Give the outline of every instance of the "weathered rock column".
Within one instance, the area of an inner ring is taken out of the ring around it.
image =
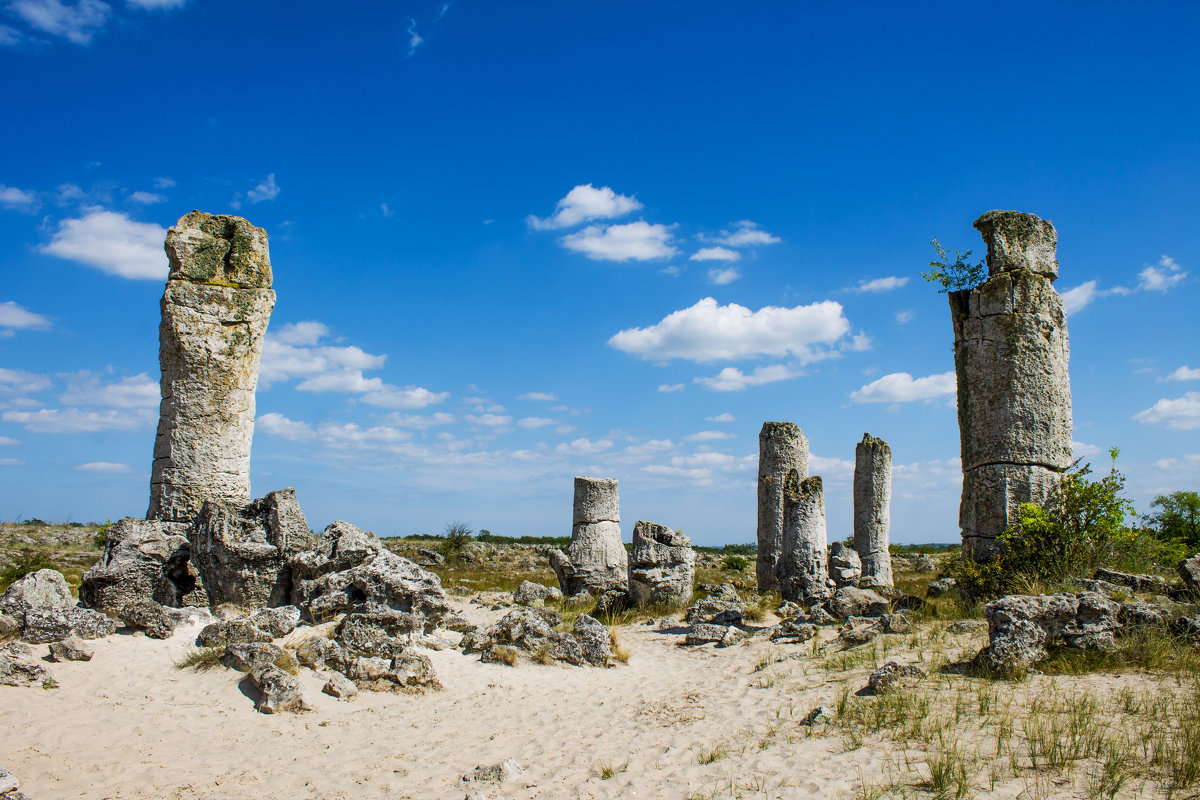
[[[629,556],[629,597],[636,603],[661,602],[687,602],[692,598],[695,569],[695,554],[689,537],[666,526],[640,520],[635,526]]]
[[[1019,505],[1024,502],[1044,503],[1071,462],[1072,411],[1068,369],[1069,351],[1066,318],[1062,300],[1051,285],[1058,273],[1056,254],[1057,234],[1052,224],[1031,214],[1009,211],[988,211],[973,223],[987,244],[988,280],[978,287],[949,294],[953,325],[963,479],[960,519],[964,548],[979,558],[988,558],[994,551],[994,537],[1019,520]]]
[[[781,549],[777,565],[778,584],[784,600],[803,601],[826,596],[828,592],[827,549],[827,533],[822,480],[817,476],[801,479],[798,470],[792,469],[787,474],[784,487],[784,520]]]
[[[769,422],[763,423],[759,439],[757,542],[756,578],[759,591],[766,591],[779,585],[776,568],[783,539],[784,517],[784,483],[790,471],[795,470],[801,480],[808,477],[808,442],[799,426],[790,422]]]
[[[275,302],[266,232],[241,218],[192,211],[168,231],[165,244],[170,270],[161,304],[160,344],[161,392],[160,418],[154,449],[148,519],[191,521],[208,499],[243,507],[250,502],[249,463],[255,416],[255,395],[263,337]]]
[[[626,591],[628,584],[628,558],[621,540],[618,481],[614,478],[575,477],[574,482],[574,495],[572,541],[565,554],[559,550],[550,551],[549,558],[564,594],[570,596],[585,590],[597,596],[609,591]]]
[[[868,584],[889,587],[893,585],[890,550],[891,451],[888,443],[865,433],[862,441],[857,445],[853,489],[854,516],[853,525],[854,549],[858,554],[862,565],[861,580]]]

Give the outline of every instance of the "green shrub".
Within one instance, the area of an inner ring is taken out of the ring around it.
[[[453,522],[446,525],[444,536],[444,542],[440,545],[439,550],[446,559],[451,562],[461,561],[464,552],[472,540],[473,531],[468,523],[460,522]]]
[[[938,258],[929,262],[930,270],[920,274],[924,280],[941,284],[940,293],[944,293],[973,288],[984,282],[986,272],[984,260],[972,265],[965,260],[970,257],[972,251],[959,252],[956,248],[954,261],[950,263],[948,250],[942,246],[937,238],[931,241]]]
[[[739,572],[746,569],[749,564],[749,560],[743,556],[737,555],[726,555],[722,561],[722,567],[727,570]]]
[[[1183,545],[1184,549],[1194,551],[1200,548],[1200,493],[1193,491],[1177,491],[1167,495],[1157,495],[1150,507],[1160,509],[1157,513],[1147,515],[1143,518],[1158,539],[1168,542],[1177,542]]]
[[[0,574],[0,592],[4,591],[13,583],[31,573],[44,569],[60,570],[44,553],[31,550],[22,550],[15,561],[7,566]]]

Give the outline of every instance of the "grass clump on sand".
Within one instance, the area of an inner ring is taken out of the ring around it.
[[[191,668],[197,672],[210,670],[220,665],[220,661],[225,651],[225,646],[192,648],[179,659],[174,662],[174,666],[178,669]]]

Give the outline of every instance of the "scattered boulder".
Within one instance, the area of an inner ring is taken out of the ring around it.
[[[508,663],[505,657],[506,649],[521,652],[538,660],[555,661],[575,665],[591,664],[597,666],[605,666],[611,662],[608,628],[586,614],[578,617],[572,634],[553,629],[560,619],[556,612],[546,609],[518,607],[492,625],[464,636],[461,643],[465,652],[480,652],[482,661]]]
[[[845,648],[858,646],[872,641],[883,632],[880,620],[876,618],[856,617],[850,617],[844,627],[839,631],[838,639]]]
[[[208,624],[200,632],[197,638],[197,643],[203,647],[211,647],[260,642],[270,642],[272,638],[270,634],[256,627],[245,617]]]
[[[901,665],[894,661],[890,661],[883,666],[873,671],[868,678],[868,690],[875,694],[882,694],[893,689],[914,686],[926,677],[926,672],[913,665]]]
[[[1169,619],[1169,611],[1161,605],[1136,601],[1121,603],[1118,618],[1121,624],[1126,628],[1148,628],[1165,626]]]
[[[10,585],[0,597],[0,612],[21,620],[28,611],[35,609],[66,608],[74,607],[75,603],[68,586],[62,574],[54,569],[42,569],[27,574]]]
[[[741,598],[732,584],[721,584],[715,587],[710,585],[704,587],[708,592],[708,596],[694,603],[686,612],[685,619],[688,624],[707,623],[729,625],[742,624],[746,604]]]
[[[812,726],[818,723],[828,724],[833,722],[835,716],[833,711],[827,707],[821,706],[814,708],[801,720],[801,724],[807,726]]]
[[[322,692],[338,699],[347,700],[351,700],[357,697],[358,690],[354,683],[340,673],[334,672],[328,674],[326,682],[322,688]]]
[[[228,668],[243,672],[249,672],[258,663],[275,664],[284,654],[284,650],[269,642],[247,642],[227,645],[224,653],[221,658],[221,663]]]
[[[1127,587],[1136,592],[1162,592],[1166,587],[1166,580],[1160,577],[1146,574],[1130,574],[1101,568],[1096,570],[1095,579]]]
[[[354,681],[358,688],[376,691],[389,691],[414,695],[429,690],[441,690],[443,686],[438,679],[430,658],[409,648],[390,659],[368,657],[348,658],[345,667],[345,675]]]
[[[691,598],[695,572],[695,554],[689,537],[668,527],[651,522],[639,521],[634,528],[632,544],[628,558],[629,594],[634,603],[669,602],[687,603]]]
[[[421,623],[418,615],[386,609],[381,611],[351,613],[344,617],[335,629],[334,638],[350,655],[392,658],[404,651],[408,645],[413,632],[421,629]]]
[[[72,661],[90,661],[93,657],[94,651],[80,639],[72,635],[62,640],[49,644],[49,653],[52,660],[57,662]]]
[[[830,549],[828,568],[829,577],[838,588],[848,586],[857,587],[862,574],[862,564],[859,553],[839,541],[833,543]]]
[[[583,657],[586,662],[594,666],[608,666],[612,658],[611,639],[608,628],[597,620],[587,615],[580,615],[576,620],[572,633],[579,642]]]
[[[825,603],[826,610],[836,618],[843,619],[853,616],[880,616],[888,611],[889,602],[873,590],[850,587],[839,588]]]
[[[35,661],[32,649],[20,642],[9,642],[0,645],[0,685],[14,686],[18,687],[39,685],[51,675]]]
[[[1187,590],[1194,594],[1200,594],[1200,554],[1196,554],[1191,558],[1181,562],[1178,567],[1179,574]]]
[[[1111,649],[1115,646],[1114,633],[1119,626],[1117,619],[1120,608],[1117,603],[1095,592],[1076,595],[1066,594],[1032,596],[1010,595],[988,604],[986,614],[989,627],[989,643],[976,657],[977,663],[986,668],[1004,670],[1027,668],[1045,658],[1047,645],[1057,643],[1067,647],[1082,649]]]
[[[972,619],[955,621],[946,627],[947,633],[957,635],[957,634],[972,633],[982,630],[987,626],[986,620]]]
[[[879,617],[880,626],[883,632],[889,634],[902,634],[911,632],[912,628],[912,624],[911,620],[907,615],[896,613],[887,613]]]
[[[119,615],[122,609],[136,601],[151,600],[165,606],[197,605],[208,606],[208,600],[198,582],[198,576],[190,565],[187,536],[187,523],[158,520],[145,520],[126,517],[111,526],[108,531],[102,557],[83,576],[78,596],[82,605],[112,615]]]
[[[286,605],[273,608],[266,608],[255,611],[249,615],[250,622],[260,629],[268,633],[274,638],[281,638],[288,635],[296,628],[301,616],[300,609],[292,605]]]
[[[20,785],[19,781],[14,774],[0,766],[0,797],[17,791]]]
[[[1170,629],[1173,634],[1189,641],[1200,644],[1200,616],[1190,618],[1186,617],[1181,617],[1174,620],[1170,623]]]
[[[93,610],[84,608],[55,606],[44,608],[34,608],[26,612],[24,621],[23,640],[32,643],[47,643],[64,639],[73,634],[82,639],[93,639],[102,638],[115,632],[117,624],[107,616]]]
[[[552,587],[526,580],[522,582],[514,593],[513,600],[517,605],[532,605],[540,603],[544,604],[548,600],[561,600],[563,596],[561,590],[556,587]]]
[[[953,578],[940,578],[933,581],[927,586],[927,597],[933,598],[945,595],[957,585],[956,580]]]
[[[141,597],[130,602],[120,609],[118,616],[123,623],[129,627],[142,629],[147,637],[158,639],[167,639],[173,634],[175,627],[175,621],[169,616],[161,605],[148,597]]]
[[[771,642],[784,643],[801,643],[816,637],[817,629],[815,625],[802,621],[796,617],[784,620],[769,630],[768,635]]]
[[[22,629],[22,623],[12,616],[4,613],[0,613],[0,641],[19,637]]]
[[[255,708],[260,712],[270,714],[284,712],[295,713],[312,710],[303,688],[298,679],[272,663],[258,662],[252,665],[248,674],[250,680],[262,695]]]
[[[502,782],[519,778],[523,773],[522,769],[514,759],[508,758],[496,764],[490,765],[479,765],[475,769],[471,780],[479,781]]]
[[[736,627],[705,623],[699,623],[691,627],[684,639],[684,645],[693,646],[711,643],[716,643],[718,647],[727,647],[740,641],[745,637],[742,631]]]

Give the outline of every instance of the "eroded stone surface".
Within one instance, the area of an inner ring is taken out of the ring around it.
[[[128,517],[120,520],[109,528],[103,554],[98,562],[83,575],[79,594],[81,605],[110,614],[119,614],[123,608],[137,601],[150,600],[165,606],[208,605],[202,589],[198,592],[195,572],[188,567],[187,524],[158,520],[141,520]]]
[[[160,418],[154,449],[148,518],[187,522],[210,500],[241,506],[250,501],[249,462],[255,411],[255,395],[263,337],[275,302],[266,233],[240,218],[192,211],[168,231],[165,246],[170,262],[170,271],[161,304],[160,344],[161,392]]]
[[[978,663],[988,668],[1006,670],[1028,668],[1046,656],[1046,646],[1055,643],[1078,649],[1111,649],[1115,646],[1114,633],[1119,627],[1118,616],[1121,607],[1115,602],[1097,593],[1086,592],[1078,595],[1065,594],[1032,596],[1010,595],[988,604],[986,613],[989,629],[989,644],[977,656]]]
[[[799,426],[790,422],[765,422],[760,431],[759,441],[757,539],[756,577],[759,591],[764,592],[778,586],[779,580],[776,566],[783,546],[785,482],[789,473],[794,470],[801,480],[808,478],[808,442]]]
[[[801,602],[827,596],[827,536],[822,482],[819,476],[800,479],[798,470],[792,469],[786,476],[784,492],[784,522],[781,548],[776,568],[781,595],[786,600]]]
[[[634,528],[632,546],[629,552],[629,593],[633,601],[638,603],[659,602],[687,603],[691,598],[695,571],[695,554],[689,537],[666,526],[640,520]]]
[[[854,548],[861,562],[861,580],[868,585],[893,586],[890,543],[891,451],[887,442],[864,433],[863,439],[856,447],[856,459],[853,483],[853,534]]]
[[[569,597],[585,591],[597,596],[609,591],[627,592],[628,586],[628,558],[621,540],[618,481],[614,478],[575,477],[572,538],[568,551],[551,550],[548,555],[551,566],[558,578],[562,592]]]
[[[833,543],[830,547],[828,563],[828,575],[836,587],[852,586],[857,587],[862,576],[863,566],[859,554],[853,549],[839,541]]]

